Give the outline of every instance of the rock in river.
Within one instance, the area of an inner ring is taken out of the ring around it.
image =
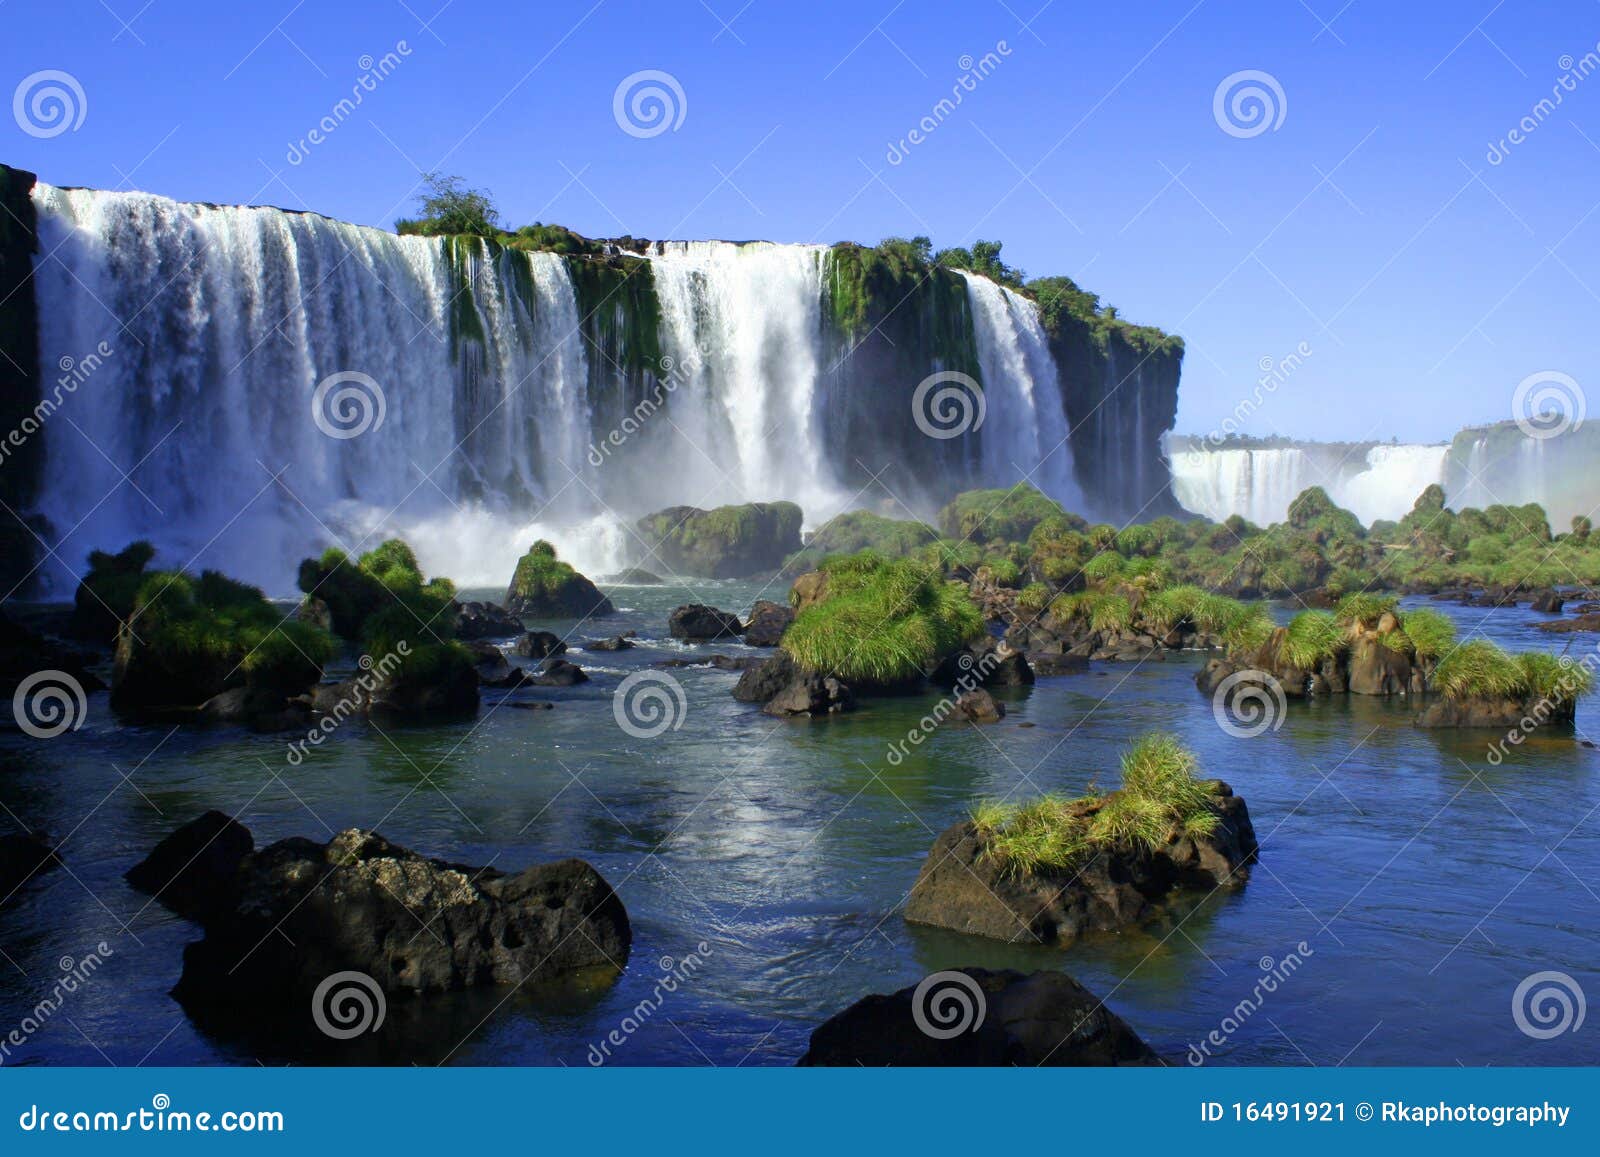
[[[1027,974],[970,967],[933,974],[890,995],[872,994],[821,1024],[813,1033],[801,1066],[1093,1066],[1160,1065],[1159,1056],[1095,995],[1064,972],[1040,971]]]
[[[587,862],[571,859],[535,866],[515,874],[436,861],[394,845],[375,833],[351,829],[338,834],[325,845],[301,838],[282,840],[244,858],[228,884],[229,902],[206,919],[204,938],[185,949],[182,976],[173,994],[186,1006],[205,1008],[232,1004],[308,1011],[307,998],[328,978],[340,972],[362,972],[384,991],[422,994],[489,984],[516,984],[589,968],[620,970],[628,958],[631,936],[626,910],[607,882]]]

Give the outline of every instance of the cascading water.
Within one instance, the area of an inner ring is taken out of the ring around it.
[[[1284,519],[1292,500],[1307,486],[1319,484],[1304,452],[1295,447],[1255,449],[1175,450],[1170,454],[1175,496],[1184,508],[1218,521],[1236,514],[1261,527]]]
[[[369,531],[405,533],[426,567],[468,582],[504,582],[520,549],[549,522],[592,514],[579,502],[563,502],[587,441],[584,357],[572,287],[559,257],[506,251],[495,262],[437,239],[397,236],[320,217],[271,209],[183,204],[144,194],[37,188],[41,256],[36,269],[43,365],[62,365],[104,345],[110,352],[76,392],[94,401],[69,407],[48,425],[41,508],[61,537],[60,558],[46,575],[60,591],[90,546],[115,548],[138,536],[156,543],[162,564],[216,567],[286,593],[298,559],[334,541],[355,545]],[[616,563],[588,549],[592,536],[562,535],[577,559],[602,568]],[[446,527],[494,524],[474,550]],[[317,392],[330,375],[362,376]]]
[[[1308,487],[1321,486],[1335,503],[1353,512],[1365,523],[1403,518],[1427,486],[1442,482],[1448,445],[1374,445],[1360,455],[1332,446],[1307,445],[1241,449],[1174,448],[1169,454],[1177,499],[1185,508],[1218,521],[1237,514],[1260,526],[1283,521],[1293,500]]]
[[[664,242],[650,254],[661,308],[663,355],[671,359],[674,390],[669,407],[673,430],[653,432],[664,441],[676,485],[687,484],[692,493],[684,500],[696,505],[783,499],[799,503],[813,526],[845,510],[849,496],[834,481],[816,418],[817,386],[823,366],[822,273],[825,247],[758,243]]]
[[[35,273],[42,364],[80,377],[72,399],[44,425],[38,512],[49,521],[53,554],[41,573],[47,593],[66,594],[89,551],[150,539],[162,566],[216,569],[290,595],[298,560],[335,543],[366,550],[385,534],[407,537],[425,569],[469,586],[499,586],[533,537],[549,537],[579,569],[602,574],[642,558],[630,520],[669,505],[792,499],[812,527],[854,505],[882,500],[840,484],[852,463],[823,437],[831,352],[846,348],[825,305],[825,246],[663,241],[647,252],[650,288],[625,308],[613,291],[624,265],[488,245],[474,239],[403,236],[282,209],[185,204],[150,195],[39,186],[33,192],[40,228]],[[1023,477],[1080,511],[1058,371],[1033,303],[980,277],[966,276],[966,300],[988,415],[975,437],[971,471],[940,474],[945,497],[965,484],[1011,485]],[[871,422],[913,423],[912,411],[875,378],[860,379]],[[922,446],[933,462],[946,443],[914,436],[897,440],[911,469]],[[638,419],[622,444],[597,451],[624,414]],[[641,397],[660,403],[641,418]]]
[[[989,486],[1010,486],[1023,478],[1073,511],[1084,509],[1076,479],[1059,374],[1034,303],[990,280],[964,273],[973,317],[985,403],[984,425],[979,429],[983,481]]]

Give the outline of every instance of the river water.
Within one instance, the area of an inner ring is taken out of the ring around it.
[[[687,702],[678,727],[653,738],[633,738],[613,718],[613,694],[624,676],[665,659],[748,651],[740,644],[693,648],[665,639],[666,612],[689,600],[747,610],[757,584],[702,582],[694,588],[612,587],[619,615],[556,629],[577,639],[638,630],[636,650],[569,654],[594,676],[587,685],[517,694],[555,702],[553,710],[516,710],[491,691],[476,723],[400,730],[350,723],[296,767],[286,760],[286,736],[119,725],[98,693],[82,729],[48,742],[0,735],[6,822],[63,835],[66,867],[31,883],[0,911],[0,1034],[23,1022],[60,975],[61,958],[112,949],[94,978],[3,1059],[8,1063],[155,1065],[321,1063],[592,1064],[612,1031],[606,1064],[789,1065],[819,1022],[868,993],[893,991],[934,970],[964,965],[1067,969],[1176,1064],[1215,1030],[1209,1064],[1580,1064],[1595,1060],[1591,1031],[1538,1040],[1518,1030],[1511,998],[1525,976],[1554,969],[1599,994],[1600,753],[1565,738],[1539,736],[1490,767],[1485,734],[1416,731],[1408,703],[1356,699],[1292,704],[1282,728],[1245,740],[1223,733],[1192,681],[1198,656],[1095,668],[1004,694],[1010,713],[996,726],[943,728],[894,765],[888,756],[937,697],[875,703],[853,715],[805,723],[773,720],[727,694],[737,676],[701,666],[673,670]],[[360,825],[432,857],[509,869],[574,854],[592,862],[619,891],[633,922],[633,956],[618,982],[392,1001],[380,1032],[342,1045],[245,1039],[196,1026],[168,994],[196,928],[125,885],[121,874],[168,831],[210,807],[238,813],[259,843]],[[906,925],[900,910],[934,836],[981,798],[1116,786],[1117,751],[1148,727],[1172,729],[1247,800],[1262,846],[1262,861],[1241,891],[1186,901],[1144,926],[1057,949],[1023,948]],[[1566,645],[1532,629],[1531,611],[1446,608],[1461,624],[1514,647]],[[694,952],[693,972],[642,1019],[633,1015],[666,970],[684,971]],[[1242,1017],[1237,1007],[1294,952],[1294,973]]]

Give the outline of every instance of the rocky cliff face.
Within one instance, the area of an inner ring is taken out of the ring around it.
[[[1063,397],[1071,424],[1075,469],[1084,494],[1097,502],[1100,515],[1114,520],[1146,522],[1158,517],[1183,513],[1172,491],[1172,478],[1161,442],[1175,424],[1183,350],[1180,342],[1150,339],[1147,331],[1124,327],[1100,328],[1073,317],[1063,317],[1051,340],[1052,351],[1061,375]]]
[[[38,320],[32,281],[32,256],[37,247],[35,210],[29,194],[36,181],[34,174],[0,165],[0,503],[0,586],[10,590],[30,572],[37,554],[35,536],[17,518],[31,503],[44,446],[37,434],[24,431],[25,418],[31,423],[35,406],[39,403]]]

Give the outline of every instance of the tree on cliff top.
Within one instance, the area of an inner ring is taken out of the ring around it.
[[[426,190],[419,198],[420,217],[414,219],[403,219],[396,222],[396,232],[403,234],[417,234],[429,236],[467,234],[493,238],[500,233],[499,215],[487,191],[467,188],[462,178],[427,172],[422,176]]]

